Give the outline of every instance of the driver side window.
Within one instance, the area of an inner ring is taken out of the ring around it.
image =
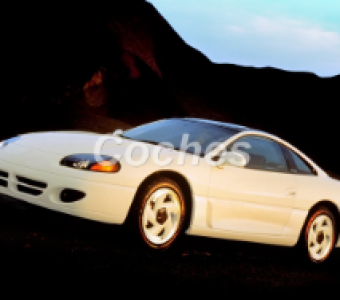
[[[264,137],[256,136],[245,136],[237,140],[230,145],[229,145],[227,150],[231,151],[233,148],[239,152],[247,153],[249,157],[249,160],[245,168],[263,170],[277,172],[288,172],[288,168],[284,157],[280,147],[276,142],[270,139]],[[237,142],[248,143],[250,146],[250,148],[246,148],[241,146],[237,146]]]

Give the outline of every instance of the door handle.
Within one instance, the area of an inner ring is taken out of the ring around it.
[[[292,197],[295,196],[296,196],[296,192],[294,191],[289,191],[288,190],[287,195]]]

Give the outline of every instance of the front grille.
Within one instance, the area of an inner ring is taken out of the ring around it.
[[[9,173],[5,171],[1,170],[0,171],[0,186],[3,187],[8,187],[8,181]]]
[[[16,176],[18,181],[25,184],[35,187],[39,188],[43,188],[43,189],[47,187],[47,184],[43,182],[34,180],[24,177],[20,176]]]
[[[8,172],[4,171],[5,170],[0,170],[0,188],[8,188],[10,180],[12,183],[11,178],[15,178],[17,182],[13,182],[18,192],[19,192],[34,196],[38,196],[42,194],[47,187],[47,183],[37,180],[14,174],[13,177],[10,177]]]
[[[5,187],[9,186],[8,185],[8,182],[5,180],[0,178],[0,186]]]
[[[13,177],[9,176],[9,172],[3,171],[5,170],[0,170],[0,187],[3,188],[8,188],[10,180],[14,185],[19,192],[35,196],[38,196],[42,194],[45,188],[46,190],[47,186],[47,183],[30,178],[14,174]],[[16,178],[16,182],[12,182],[11,178]]]
[[[36,196],[38,196],[42,194],[44,189],[47,188],[47,183],[29,178],[18,175],[16,175],[17,183],[17,190],[20,192],[31,195]]]
[[[0,170],[0,177],[8,178],[9,174],[10,173]]]
[[[41,194],[42,194],[43,191],[41,190],[39,190],[25,186],[18,184],[17,187],[18,191],[20,191],[20,192],[32,195],[37,196]]]

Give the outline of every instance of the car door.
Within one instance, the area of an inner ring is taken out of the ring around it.
[[[298,154],[294,151],[283,145],[280,146],[286,158],[289,167],[293,177],[295,178],[298,183],[299,187],[299,193],[297,196],[297,201],[301,203],[309,202],[313,195],[318,195],[320,190],[322,182],[318,176],[317,171],[304,159]],[[298,206],[298,203],[295,204]]]
[[[233,165],[225,165],[218,167],[212,167],[208,200],[208,213],[207,218],[209,226],[215,229],[247,233],[257,234],[280,235],[282,232],[290,217],[294,203],[297,190],[297,183],[294,177],[289,172],[286,160],[279,145],[276,141],[265,137],[254,135],[249,135],[240,138],[227,148],[228,152],[233,147],[234,143],[241,142],[250,144],[250,149],[239,147],[238,149],[248,154],[250,159],[248,163],[245,167],[240,167]]]

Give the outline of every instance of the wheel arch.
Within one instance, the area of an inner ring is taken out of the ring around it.
[[[139,185],[134,196],[133,200],[127,215],[125,222],[127,222],[132,214],[133,210],[136,209],[136,205],[137,200],[143,191],[143,189],[153,181],[161,177],[166,177],[175,181],[181,188],[183,192],[187,211],[189,212],[188,216],[183,224],[185,232],[189,228],[193,217],[193,212],[194,200],[191,186],[187,178],[182,174],[178,172],[171,170],[161,170],[153,173],[146,177]]]

